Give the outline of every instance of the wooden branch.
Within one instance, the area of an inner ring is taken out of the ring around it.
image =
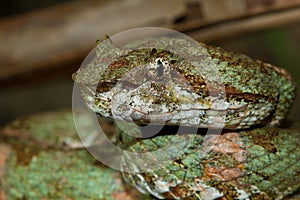
[[[275,27],[284,26],[290,24],[300,23],[300,6],[296,7],[274,11],[257,15],[250,16],[241,16],[237,18],[228,19],[216,22],[206,23],[201,22],[203,21],[191,21],[189,24],[175,25],[169,27],[184,32],[196,40],[201,41],[210,41],[219,39],[223,38],[234,37],[243,34],[256,31],[263,30]]]
[[[152,0],[110,1],[77,1],[59,6],[46,9],[6,19],[0,21],[0,80],[4,80],[24,74],[29,73],[34,73],[41,70],[53,69],[53,67],[63,63],[67,63],[71,60],[77,60],[84,57],[96,44],[96,39],[103,39],[106,34],[112,35],[127,29],[143,26],[156,26],[158,21],[160,24],[169,23],[168,20],[173,18],[180,13],[184,11],[184,2],[180,0],[167,0],[162,2],[159,0]]]

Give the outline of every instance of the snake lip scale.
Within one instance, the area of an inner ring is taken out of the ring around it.
[[[258,199],[282,199],[300,188],[300,154],[298,150],[300,145],[299,132],[291,129],[277,128],[287,116],[295,98],[295,85],[287,71],[276,66],[252,59],[245,55],[229,52],[221,48],[199,43],[199,48],[194,48],[188,42],[181,39],[160,40],[160,45],[166,48],[156,48],[145,45],[154,46],[155,42],[150,39],[135,46],[127,46],[123,48],[117,48],[111,43],[99,44],[96,53],[96,58],[87,66],[78,70],[73,76],[74,81],[82,85],[82,95],[88,108],[93,112],[103,117],[129,122],[127,130],[133,129],[131,124],[148,125],[146,124],[165,125],[164,129],[168,134],[161,132],[158,136],[149,138],[135,138],[129,135],[123,130],[118,130],[116,136],[118,145],[124,147],[127,151],[140,153],[156,151],[171,144],[176,144],[180,148],[166,152],[163,156],[167,160],[157,168],[153,168],[152,163],[157,162],[161,159],[153,155],[151,164],[139,157],[133,158],[125,153],[121,165],[124,170],[123,175],[124,179],[144,193],[149,193],[160,199],[197,199],[202,200],[225,199]],[[228,130],[220,135],[189,134],[191,133],[178,134],[168,131],[168,127],[183,126],[208,129],[225,129]],[[166,49],[170,43],[180,48],[180,55]],[[139,173],[129,173],[141,169],[141,165],[149,170]],[[112,60],[113,55],[119,55]]]

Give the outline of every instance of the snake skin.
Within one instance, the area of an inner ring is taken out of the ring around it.
[[[260,128],[250,131],[234,132],[230,132],[219,135],[214,135],[204,136],[198,133],[197,135],[186,134],[161,136],[148,139],[140,139],[135,141],[127,150],[134,152],[151,152],[163,148],[167,145],[178,146],[176,158],[173,154],[172,150],[158,158],[152,157],[144,167],[152,170],[137,174],[131,173],[123,173],[124,179],[145,193],[149,193],[159,198],[176,199],[204,200],[221,199],[238,199],[265,200],[280,199],[296,191],[300,188],[300,131],[275,128]],[[128,168],[134,171],[139,166],[134,166],[132,161],[137,162],[145,163],[145,158],[142,158],[125,156],[123,167]],[[168,161],[162,163],[154,169],[153,163],[160,162],[161,158]]]
[[[167,50],[154,48],[156,41],[145,41],[142,46],[149,44],[149,48],[131,48],[118,49],[109,43],[104,46],[99,46],[96,52],[96,57],[85,69],[81,69],[73,75],[73,79],[83,86],[82,94],[89,109],[93,112],[103,117],[128,121],[146,125],[151,122],[158,123],[162,122],[166,127],[158,136],[142,139],[132,138],[125,132],[119,131],[119,144],[128,151],[135,152],[158,152],[158,154],[136,157],[125,154],[121,163],[124,173],[124,179],[144,193],[149,193],[160,199],[227,200],[235,199],[240,200],[261,200],[282,199],[300,188],[300,138],[299,131],[286,129],[272,128],[278,126],[287,116],[295,96],[295,85],[290,76],[285,70],[250,58],[244,55],[228,52],[220,48],[200,44],[201,49],[193,49],[184,41],[175,39],[170,42],[179,47],[182,55],[188,55],[192,58],[201,58],[199,62],[191,62]],[[173,129],[180,125],[197,128],[197,134],[192,134],[187,130],[178,135]],[[207,134],[203,128],[224,128],[223,134]],[[159,44],[163,47],[168,47],[169,41]],[[118,55],[116,59],[110,60],[111,54]],[[169,147],[165,151],[157,151],[165,147]]]

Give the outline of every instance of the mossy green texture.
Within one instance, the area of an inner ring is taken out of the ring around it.
[[[141,167],[145,169],[145,173],[135,174],[124,174],[131,183],[143,189],[149,188],[154,191],[164,190],[168,185],[169,190],[164,194],[180,197],[176,190],[184,190],[191,199],[206,199],[205,194],[202,188],[214,188],[223,193],[224,199],[244,199],[239,191],[243,191],[251,199],[281,199],[286,196],[295,192],[300,189],[300,152],[298,151],[300,144],[300,133],[298,130],[274,128],[260,128],[249,131],[243,131],[239,133],[231,132],[205,139],[204,135],[193,135],[189,134],[183,135],[167,135],[144,139],[137,139],[137,142],[128,149],[133,152],[152,152],[153,157],[130,158],[125,162],[125,166],[130,169],[133,169]],[[156,154],[160,149],[164,149],[161,154]],[[211,189],[211,195],[218,194]],[[171,146],[173,148],[165,148]]]
[[[61,110],[63,111],[49,112],[35,115],[25,118],[17,119],[7,126],[12,130],[16,130],[18,132],[28,133],[33,140],[43,143],[47,143],[56,148],[65,147],[73,143],[80,143],[80,140],[76,132],[73,119],[72,112],[67,110]],[[24,140],[23,143],[32,145],[32,141]]]
[[[72,147],[72,144],[79,143],[80,141],[75,129],[71,111],[66,110],[53,112],[43,113],[21,119],[16,120],[0,131],[0,146],[4,141],[12,150],[3,166],[4,170],[0,183],[0,191],[3,191],[5,195],[5,200],[13,200],[26,199],[30,200],[51,199],[76,199],[114,200],[127,198],[130,199],[151,199],[150,196],[134,193],[135,190],[130,190],[131,194],[126,190],[119,172],[111,169],[103,165],[81,146]]]
[[[18,165],[16,161],[16,157],[12,157],[7,168],[6,187],[9,188],[7,193],[8,199],[89,199],[112,200],[112,193],[118,189],[118,184],[114,183],[116,172],[108,168],[100,167],[96,165],[96,160],[84,150],[76,150],[74,151],[43,151],[32,158],[29,165]]]
[[[256,186],[266,193],[276,196],[276,193],[280,193],[285,194],[300,188],[300,154],[299,149],[300,143],[299,138],[300,134],[299,131],[283,129],[270,128],[272,129],[257,129],[247,132],[242,132],[242,136],[244,140],[244,144],[247,150],[247,161],[245,164],[245,169],[248,173],[248,179],[247,183],[249,183]]]

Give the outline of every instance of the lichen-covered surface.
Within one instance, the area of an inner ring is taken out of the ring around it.
[[[210,135],[205,137],[201,135],[191,135],[187,133],[180,135],[171,135],[156,137],[149,139],[138,139],[136,143],[129,147],[129,150],[133,152],[154,152],[167,146],[172,148],[161,152],[161,154],[144,155],[140,157],[125,157],[124,162],[124,168],[129,168],[134,172],[139,166],[148,169],[143,173],[136,174],[130,173],[124,173],[125,179],[142,191],[151,193],[158,197],[180,199],[201,199],[210,200],[222,197],[226,199],[280,199],[299,190],[300,186],[300,131],[270,128],[263,128],[250,131],[244,131],[240,133],[232,132],[221,135]]]
[[[112,199],[111,194],[120,186],[114,182],[115,180],[112,175],[110,170],[106,168],[99,168],[95,167],[95,162],[88,153],[84,151],[61,152],[53,151],[48,151],[46,152],[40,152],[32,158],[28,165],[21,165],[17,162],[16,157],[11,157],[7,166],[7,167],[11,168],[6,171],[6,181],[5,185],[8,189],[7,195],[8,199],[20,199],[24,198],[29,199],[61,199],[66,198],[77,199],[81,198],[98,199]],[[102,191],[97,188],[105,188],[108,183],[112,187],[107,187],[105,191]]]
[[[79,147],[71,111],[59,111],[57,112],[45,113],[21,119],[16,120],[0,131],[0,176],[1,180],[0,189],[0,200],[37,199],[84,199],[115,200],[151,199],[149,196],[138,193],[135,189],[127,187],[123,183],[122,179],[119,173],[103,165],[95,159],[84,149]]]
[[[156,198],[138,193],[134,188],[126,186],[123,182],[119,173],[102,165],[83,149],[78,148],[78,146],[61,146],[61,143],[56,144],[43,139],[45,133],[51,133],[62,141],[67,140],[66,135],[70,135],[72,139],[75,133],[73,125],[72,114],[70,111],[59,111],[57,112],[45,113],[22,119],[18,119],[5,128],[1,130],[0,143],[0,175],[1,179],[0,192],[0,200],[29,199],[70,199],[125,200],[154,199]],[[203,180],[207,180],[213,176],[217,177],[216,183],[222,179],[229,179],[255,166],[264,165],[259,158],[256,163],[254,158],[247,166],[246,159],[234,152],[240,150],[241,146],[234,146],[231,139],[224,139],[223,144],[231,144],[226,150],[217,146],[214,153],[209,154],[210,156],[203,160],[202,164],[206,169],[205,173],[197,164],[200,159],[193,154],[186,158],[181,160],[176,160],[175,165],[166,166],[172,170],[182,169],[183,164],[195,165],[196,167],[188,173],[180,170],[176,174],[179,178],[186,174],[186,180],[193,180],[193,176],[198,177],[200,182],[201,174],[206,176]],[[263,137],[263,129],[252,132],[261,136],[257,138],[250,134],[246,134],[242,135],[243,141],[250,140],[249,153],[264,155],[273,155],[273,159],[281,156],[294,148],[295,140],[291,139],[294,134],[288,136],[288,141],[293,140],[293,144],[287,142],[279,147],[291,146],[278,151],[279,145],[273,145],[273,142],[279,142],[284,138],[276,137],[271,140],[272,132]],[[241,181],[250,181],[255,182],[263,177],[271,177],[272,167],[262,168],[262,173],[250,173],[247,177],[251,177],[251,179],[241,179]],[[172,180],[176,180],[175,176],[165,174],[167,168],[158,171],[164,179]],[[284,158],[290,166],[297,161],[293,154],[289,154],[293,160],[288,156]],[[279,178],[286,174],[291,175],[289,171],[285,171],[271,179]],[[226,159],[233,161],[224,163],[222,158],[222,154],[231,159]],[[230,166],[231,170],[222,170],[222,165]],[[183,142],[178,135],[172,141]],[[202,142],[203,138],[199,137],[192,142]],[[279,161],[278,165],[274,165],[273,170],[281,166]],[[196,152],[198,150],[190,148],[185,150]],[[268,185],[268,179],[263,183],[258,183],[262,185]],[[288,179],[296,181],[299,174],[292,179]],[[243,163],[241,166],[236,165],[238,161]],[[299,196],[292,198],[285,198],[296,200]],[[167,138],[160,138],[162,142]],[[282,164],[286,167],[286,161]],[[62,135],[58,134],[63,130]]]
[[[2,130],[5,134],[6,139],[12,142],[16,142],[17,141],[21,144],[31,146],[39,146],[39,148],[51,147],[52,148],[73,148],[80,145],[80,140],[76,132],[71,111],[58,111],[56,112],[51,112],[44,114],[35,115],[24,118],[17,119],[12,122]]]

